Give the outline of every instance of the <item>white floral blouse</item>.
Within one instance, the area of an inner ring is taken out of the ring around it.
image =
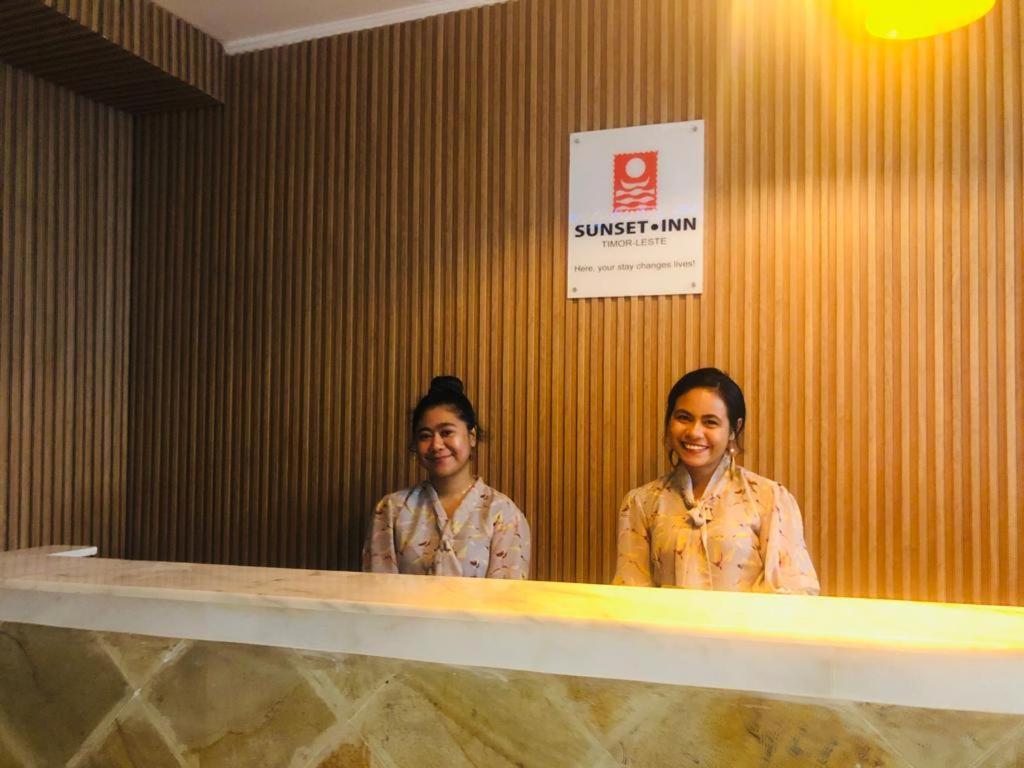
[[[627,493],[619,514],[617,569],[613,584],[644,586],[673,586],[702,589],[819,594],[819,583],[804,540],[800,510],[794,497],[780,484],[741,468],[730,472],[728,458],[717,467],[701,500],[694,500],[690,476],[683,468]]]
[[[524,579],[528,578],[530,554],[530,530],[525,516],[508,497],[493,489],[477,478],[449,519],[431,483],[425,481],[415,487],[387,495],[377,504],[363,553],[363,570],[384,573]]]

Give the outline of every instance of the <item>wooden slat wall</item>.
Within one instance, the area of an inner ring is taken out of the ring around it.
[[[149,0],[39,0],[176,78],[197,88],[217,101],[223,101],[224,85],[225,54],[221,43]]]
[[[790,486],[804,509],[808,542],[828,594],[1021,603],[1022,397],[1022,27],[1021,0],[1003,0],[980,24],[939,38],[895,45],[846,31],[823,5],[792,0],[524,0],[228,59],[226,111],[140,118],[136,134],[138,193],[132,312],[130,553],[139,557],[353,569],[374,499],[418,477],[406,450],[408,411],[434,372],[464,376],[492,435],[479,460],[483,477],[521,503],[534,529],[536,578],[607,582],[613,573],[615,513],[626,490],[659,474],[666,464],[659,437],[664,395],[678,374],[701,364],[722,365],[743,384],[751,410],[745,464]],[[707,120],[706,289],[702,296],[569,301],[564,298],[568,134],[577,131],[693,118]]]
[[[92,543],[109,556],[123,555],[125,535],[125,493],[127,432],[128,316],[131,238],[132,118],[0,63],[0,550],[59,543]]]
[[[41,0],[4,0],[0,5],[0,60],[112,107],[135,113],[205,107],[219,104],[223,74],[221,45],[177,21],[159,9],[140,12],[149,5],[113,3],[72,3],[70,8],[58,9]],[[152,56],[164,69],[124,45],[161,54]],[[210,93],[187,80],[195,80],[212,89]],[[73,12],[83,17],[80,21],[66,14]],[[166,49],[177,52],[177,56],[166,55]]]

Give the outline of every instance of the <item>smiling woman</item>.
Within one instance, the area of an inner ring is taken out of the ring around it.
[[[466,396],[462,382],[454,376],[435,376],[428,391],[413,410],[411,448],[429,478],[414,487],[385,496],[376,506],[363,555],[363,570],[372,572],[523,579],[528,577],[530,552],[530,530],[524,515],[508,497],[493,489],[473,474],[473,455],[482,431],[472,404]]]
[[[793,496],[779,484],[738,466],[735,460],[746,419],[746,407],[741,389],[728,375],[713,367],[688,372],[672,387],[666,402],[664,438],[673,470],[662,478],[627,493],[619,515],[618,558],[614,584],[645,586],[673,586],[706,589],[817,594],[820,586],[804,542],[800,510]]]

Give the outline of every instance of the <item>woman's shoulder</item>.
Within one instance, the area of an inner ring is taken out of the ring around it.
[[[382,508],[390,507],[397,509],[411,502],[414,503],[425,494],[424,482],[416,485],[389,493],[382,497],[378,502],[377,507]]]
[[[496,506],[502,508],[510,508],[522,513],[517,504],[508,496],[495,488],[489,485],[481,479],[481,498],[490,499],[492,507]]]
[[[740,467],[741,475],[755,497],[767,505],[775,503],[780,500],[795,500],[791,493],[778,481],[758,474],[744,467]]]
[[[641,502],[658,496],[665,492],[670,485],[671,473],[668,473],[647,483],[629,490],[626,494],[623,501],[623,507],[635,502]]]
[[[750,486],[761,486],[773,488],[777,487],[781,487],[781,484],[772,479],[754,472],[748,468],[740,466],[739,469],[742,476]]]
[[[527,517],[514,501],[507,495],[488,485],[481,479],[480,499],[483,503],[480,507],[488,519],[494,521],[502,521],[503,524],[510,525],[514,524],[521,530],[529,531],[529,523]]]

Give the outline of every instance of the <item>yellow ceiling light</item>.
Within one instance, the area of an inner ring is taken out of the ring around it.
[[[969,24],[986,15],[995,4],[995,0],[863,0],[866,12],[865,24],[868,32],[875,36],[887,39],[904,40],[926,37],[941,34]]]

